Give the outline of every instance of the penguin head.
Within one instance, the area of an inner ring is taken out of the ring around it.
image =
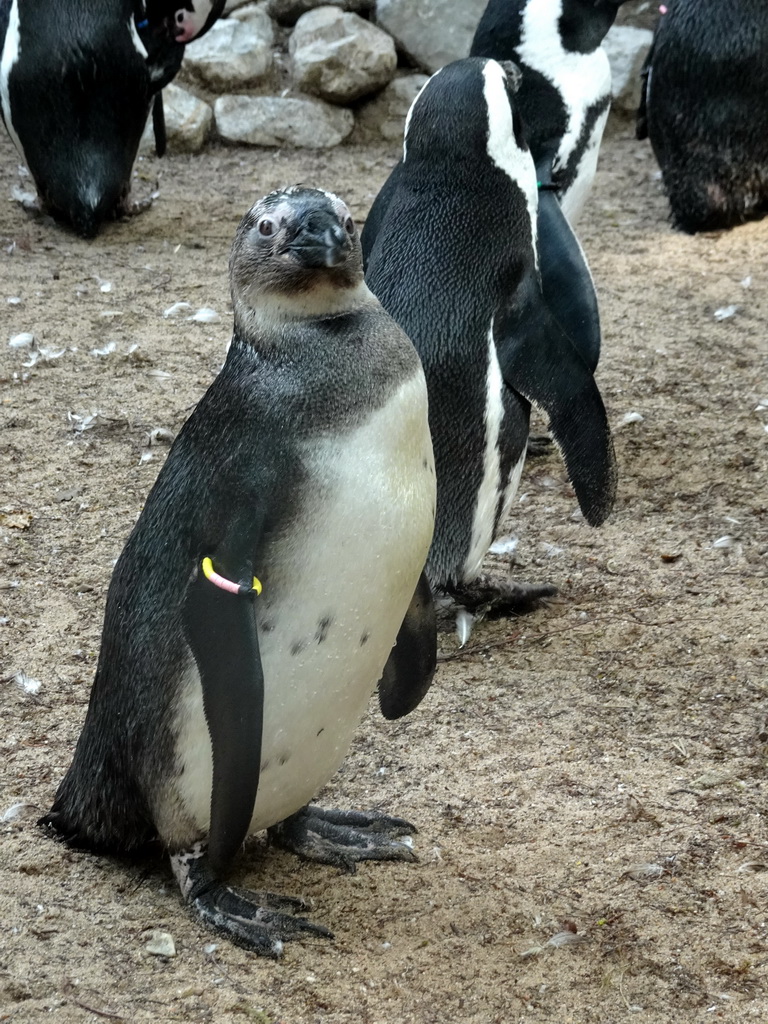
[[[332,193],[297,185],[273,192],[259,200],[244,217],[237,230],[230,257],[230,278],[236,317],[249,311],[271,311],[287,317],[294,309],[296,317],[332,315],[357,303],[357,295],[363,282],[362,254],[357,230],[346,204]]]
[[[492,152],[501,149],[517,154],[513,162],[519,162],[527,168],[531,160],[516,99],[522,76],[520,70],[512,62],[473,57],[456,61],[442,68],[431,77],[413,102],[406,120],[404,138],[404,164],[423,164],[431,178],[442,172],[450,178],[467,175],[473,177],[478,174],[478,159],[488,155],[498,163]]]
[[[81,16],[60,17],[42,5],[19,5],[15,54],[8,75],[9,118],[20,149],[34,179],[42,202],[55,217],[71,224],[79,235],[93,238],[102,222],[114,213],[128,193],[134,160],[147,118],[152,96],[168,73],[166,51],[150,56],[133,20],[137,0],[102,0],[85,6]]]

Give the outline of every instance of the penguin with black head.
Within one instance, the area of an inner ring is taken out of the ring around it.
[[[649,138],[660,167],[674,225],[687,233],[731,228],[751,218],[764,216],[768,210],[768,5],[762,0],[668,0],[660,15],[643,72],[643,93],[637,121],[637,138]]]
[[[410,109],[406,124],[403,159],[370,249],[366,281],[414,343],[424,366],[429,392],[429,411],[437,474],[437,517],[427,568],[431,583],[469,608],[489,602],[489,589],[480,575],[483,559],[510,507],[525,461],[531,402],[545,410],[585,518],[594,526],[603,522],[613,506],[617,471],[604,407],[591,370],[543,299],[537,254],[537,176],[513,95],[520,73],[512,66],[481,58],[470,58],[446,66],[428,80]],[[491,601],[499,611],[530,603],[531,589],[512,585],[496,589]]]
[[[161,90],[176,74],[182,59],[187,32],[180,29],[174,3],[172,13],[158,0],[111,0],[0,0],[0,107],[5,126],[34,180],[42,206],[85,238],[95,236],[104,220],[133,210],[128,200],[132,169],[150,108],[153,104],[155,135],[159,155],[165,150],[165,137]],[[206,30],[223,8],[224,0],[188,0],[187,6],[205,3],[205,19],[194,25],[197,35]]]
[[[158,837],[167,848],[184,900],[202,922],[261,954],[279,957],[284,941],[305,932],[326,935],[326,930],[292,914],[301,903],[269,894],[245,892],[224,881],[247,835],[268,828],[274,841],[306,857],[352,870],[358,860],[413,859],[406,821],[379,813],[327,811],[307,803],[337,770],[377,683],[381,711],[397,719],[417,706],[430,684],[436,661],[434,606],[423,569],[434,525],[435,481],[424,374],[413,345],[364,284],[359,240],[347,206],[331,193],[300,186],[271,193],[255,204],[237,229],[230,262],[235,329],[224,367],[182,429],[116,565],[108,594],[101,651],[86,721],[71,764],[44,823],[73,845],[124,854]]]

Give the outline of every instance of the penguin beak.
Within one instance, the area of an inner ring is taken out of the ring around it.
[[[294,239],[286,246],[302,265],[308,268],[335,267],[345,260],[350,249],[350,241],[344,229],[339,223],[335,214],[325,210],[312,210],[300,220]]]

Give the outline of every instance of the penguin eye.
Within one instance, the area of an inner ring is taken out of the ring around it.
[[[258,225],[258,230],[260,235],[266,237],[272,236],[274,234],[275,226],[274,221],[269,218],[263,218]]]
[[[346,232],[350,235],[354,234],[355,226],[352,218],[348,216],[345,221],[344,225]]]

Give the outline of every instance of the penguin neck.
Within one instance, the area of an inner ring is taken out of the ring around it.
[[[264,291],[242,297],[234,296],[235,331],[242,337],[279,332],[287,325],[300,322],[329,319],[353,312],[363,307],[378,303],[376,299],[362,278],[353,285],[347,288],[321,283],[310,289],[294,292]]]

